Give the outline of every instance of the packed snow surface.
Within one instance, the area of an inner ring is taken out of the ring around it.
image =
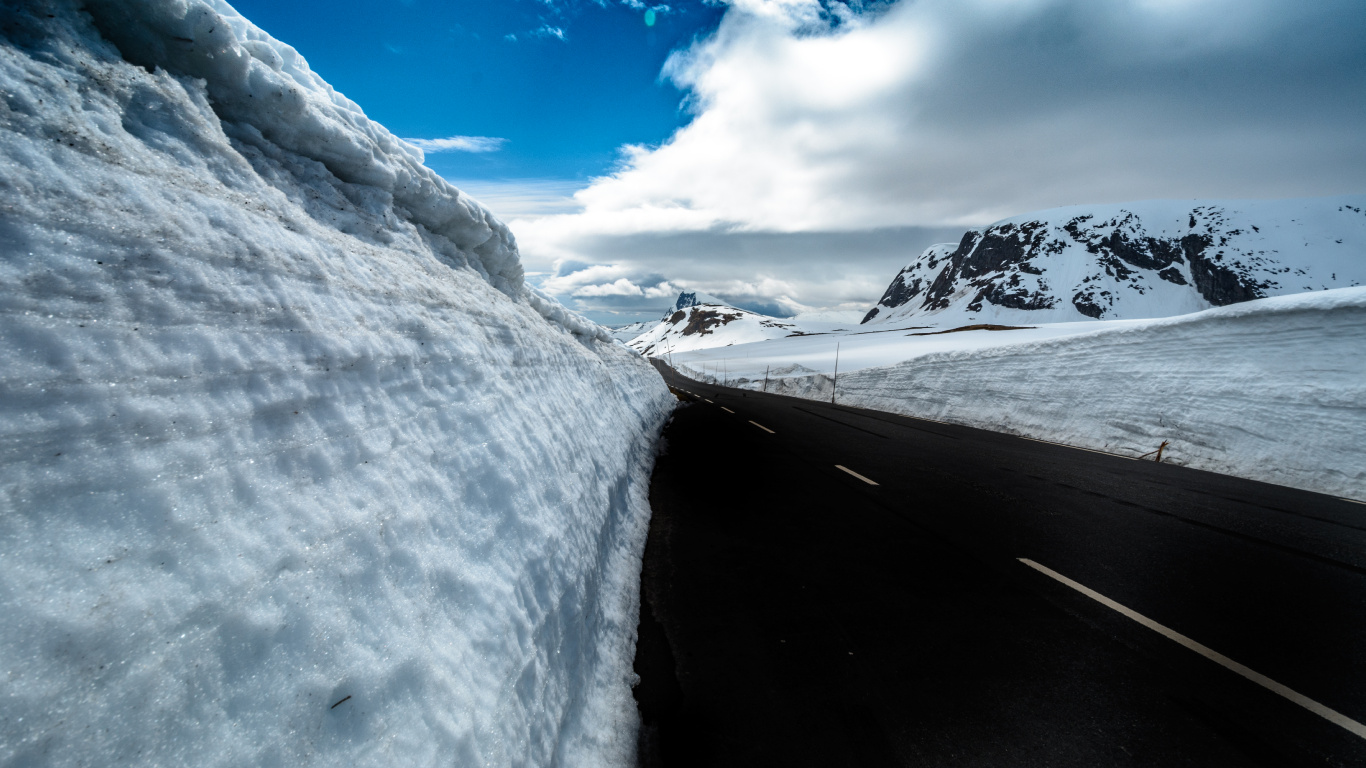
[[[489,765],[629,765],[634,759],[636,713],[629,689],[649,469],[670,398],[655,371],[597,327],[527,289],[510,232],[489,212],[423,167],[421,152],[396,139],[311,72],[302,58],[219,2],[188,0],[5,2],[0,19],[0,612],[0,765],[328,766]]]
[[[828,401],[834,394],[839,403],[1012,433],[1130,456],[1150,453],[1169,440],[1164,461],[1366,501],[1366,288],[1346,288],[1255,300],[1171,318],[1082,322],[948,332],[902,327],[792,338],[675,354],[674,365],[688,376],[717,383]]]
[[[864,318],[866,324],[917,324],[943,329],[978,323],[1022,325],[1103,319],[1123,319],[1173,316],[1259,298],[1366,284],[1366,194],[1320,198],[1269,200],[1144,201],[1114,205],[1076,206],[1020,215],[965,234],[959,243],[933,245],[897,274],[876,306]]]

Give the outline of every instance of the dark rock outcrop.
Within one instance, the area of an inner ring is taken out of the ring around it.
[[[685,336],[696,334],[710,334],[713,328],[724,325],[741,317],[740,313],[723,313],[718,311],[693,307],[686,326],[680,333]]]
[[[1208,235],[1191,234],[1182,238],[1180,245],[1189,261],[1194,285],[1201,295],[1214,306],[1221,306],[1265,297],[1260,286],[1222,264],[1222,253],[1216,253],[1212,259],[1205,254],[1214,242]]]
[[[1229,227],[1225,210],[1218,206],[1197,206],[1186,216],[1189,232],[1158,230],[1151,234],[1138,214],[1122,209],[1102,217],[1092,214],[1074,215],[1066,221],[1037,220],[1008,222],[966,232],[956,247],[947,244],[930,247],[915,262],[900,271],[862,322],[885,317],[888,310],[904,307],[933,313],[957,306],[970,312],[984,312],[989,306],[1030,311],[1062,307],[1071,293],[1071,304],[1082,316],[1099,319],[1120,312],[1126,297],[1173,289],[1169,286],[1191,286],[1209,304],[1218,306],[1265,297],[1267,289],[1279,285],[1266,277],[1276,271],[1274,261],[1246,246],[1235,253],[1231,244],[1245,231]],[[1075,264],[1067,263],[1065,285],[1045,273],[1048,268],[1058,269],[1060,255],[1085,261],[1079,278]]]

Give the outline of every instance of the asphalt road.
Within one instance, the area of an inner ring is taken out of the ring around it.
[[[674,416],[651,485],[652,520],[642,580],[642,622],[636,662],[643,766],[847,766],[1366,765],[1366,737],[1349,729],[1366,721],[1366,504],[1148,461],[1143,462],[975,429],[696,383],[660,368],[685,403]],[[1338,713],[1338,724],[1308,708],[1316,705]],[[1120,606],[1155,623],[1149,626],[1122,612]]]

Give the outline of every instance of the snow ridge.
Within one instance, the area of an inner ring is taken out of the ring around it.
[[[225,0],[92,0],[85,5],[100,32],[117,46],[125,59],[150,71],[160,67],[172,75],[204,79],[209,103],[233,139],[272,151],[279,149],[319,163],[341,182],[363,185],[388,198],[397,214],[428,230],[451,258],[466,259],[502,291],[514,293],[522,286],[523,272],[511,231],[484,208],[423,165],[423,152],[366,118],[360,107],[340,94],[308,68],[307,62],[290,46],[277,41],[242,17]]]
[[[5,4],[0,19],[0,493],[0,765],[392,766],[397,765],[631,765],[637,713],[629,690],[650,472],[658,433],[674,402],[654,370],[591,323],[523,285],[514,240],[489,212],[420,166],[421,153],[397,140],[311,73],[302,59],[218,2],[48,0]]]
[[[959,244],[935,244],[898,274],[863,323],[911,320],[941,326],[988,322],[1024,324],[1173,316],[1270,296],[1366,284],[1366,194],[1312,199],[1219,201],[1149,201],[1107,206],[1075,206],[1022,215],[965,233]]]

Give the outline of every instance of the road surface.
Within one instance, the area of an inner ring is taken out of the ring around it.
[[[936,422],[706,385],[686,379],[655,363],[684,401],[668,428],[651,487],[653,515],[643,574],[637,696],[644,721],[640,753],[644,766],[767,765],[832,766],[1366,765],[1366,590],[1366,505],[1282,487]]]

